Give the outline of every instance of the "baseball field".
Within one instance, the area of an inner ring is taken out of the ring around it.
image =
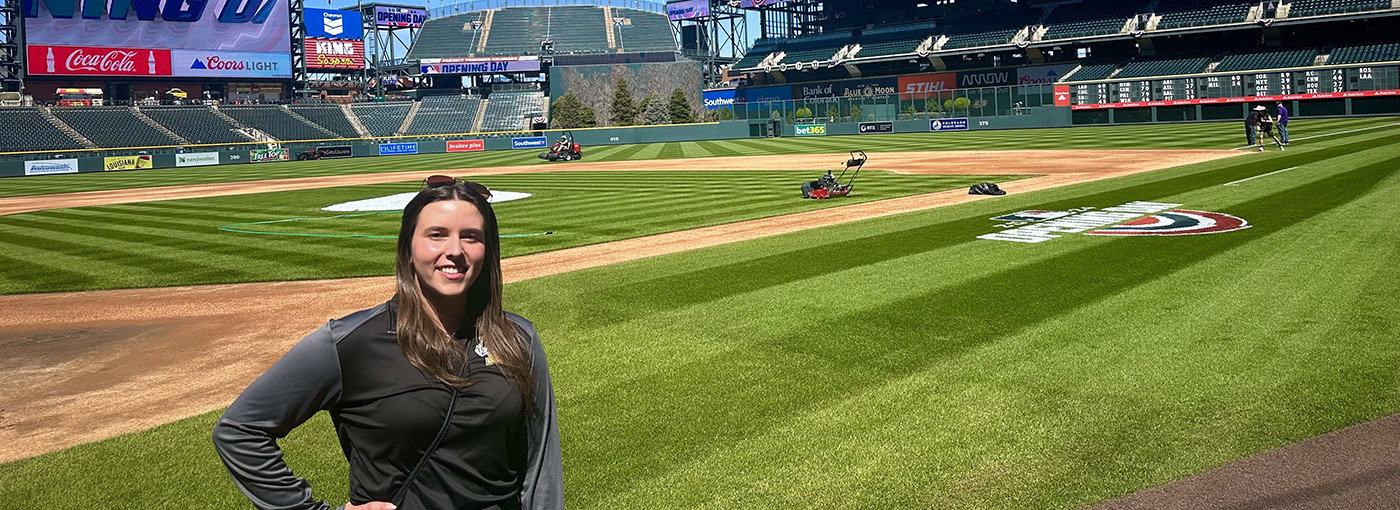
[[[499,203],[508,308],[534,321],[544,341],[557,394],[568,506],[575,508],[1078,508],[1094,505],[1400,411],[1400,128],[1397,118],[1296,119],[1288,151],[1245,152],[1239,123],[1165,125],[741,140],[590,147],[584,162],[545,164],[528,151],[409,156],[0,179],[0,413],[0,508],[248,508],[223,469],[209,439],[213,423],[240,390],[315,326],[390,297],[395,210],[326,211],[330,206],[415,192],[426,175],[446,172],[529,197]],[[333,506],[346,502],[348,474],[330,419],[322,412],[280,443],[292,468]],[[798,186],[840,165],[853,148],[871,154],[850,198],[800,200]],[[966,187],[996,181],[1009,195],[971,198]]]

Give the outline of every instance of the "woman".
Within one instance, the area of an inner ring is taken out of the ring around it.
[[[423,509],[538,509],[563,507],[562,471],[553,392],[541,343],[529,320],[502,311],[502,281],[497,221],[480,185],[437,175],[405,208],[397,245],[395,297],[384,304],[332,321],[305,338],[244,391],[213,428],[214,444],[239,489],[260,509],[325,509],[329,506],[312,498],[312,489],[285,464],[276,442],[320,410],[329,411],[350,469],[350,510]]]

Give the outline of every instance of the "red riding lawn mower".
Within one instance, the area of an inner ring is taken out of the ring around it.
[[[833,176],[831,171],[813,181],[804,182],[801,187],[803,198],[816,199],[825,199],[837,196],[846,196],[851,192],[855,180],[867,159],[866,154],[860,150],[850,151],[850,157],[845,163],[845,167],[840,175]],[[842,178],[853,169],[851,176],[843,182]]]
[[[564,131],[557,143],[553,145],[548,152],[540,153],[537,157],[549,161],[557,161],[561,160],[566,161],[578,160],[582,158],[581,144],[576,142],[570,131]]]

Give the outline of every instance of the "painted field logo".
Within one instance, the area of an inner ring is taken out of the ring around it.
[[[1245,229],[1251,227],[1246,220],[1232,215],[1222,213],[1177,209],[1176,209],[1126,222],[1112,227],[1086,232],[1090,235],[1139,236],[1143,235],[1158,236],[1193,235],[1220,233]]]
[[[1057,238],[1066,233],[1084,233],[1090,235],[1153,235],[1157,236],[1210,234],[1240,230],[1251,226],[1244,219],[1222,213],[1177,209],[1181,204],[1136,201],[1121,205],[1102,209],[1084,207],[1063,211],[1029,210],[990,218],[1003,223],[997,226],[1006,230],[978,236],[979,239],[1032,243],[1038,243]]]
[[[821,136],[826,134],[826,126],[823,124],[816,124],[812,125],[795,125],[795,136]]]

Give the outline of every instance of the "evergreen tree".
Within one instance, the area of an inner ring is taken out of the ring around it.
[[[672,120],[668,111],[666,104],[658,97],[652,94],[647,94],[642,101],[641,107],[643,111],[642,116],[646,125],[658,125],[671,124]]]
[[[550,126],[554,129],[566,129],[592,127],[597,126],[596,113],[592,108],[586,106],[571,92],[567,92],[556,101],[551,108],[551,117]]]
[[[689,102],[684,91],[678,87],[673,92],[671,96],[668,111],[671,121],[678,124],[683,123],[690,123],[695,121],[693,113],[693,107]]]
[[[612,125],[617,126],[630,126],[635,124],[639,111],[639,109],[629,88],[625,78],[619,78],[616,84],[616,89],[613,101],[611,107],[611,113],[610,120]]]

